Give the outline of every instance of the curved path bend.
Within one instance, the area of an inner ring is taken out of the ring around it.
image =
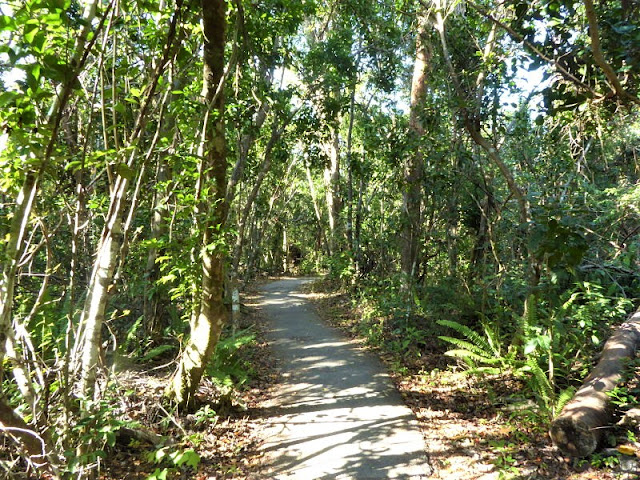
[[[305,299],[299,287],[309,279],[289,278],[272,282],[264,287],[260,304],[268,319],[268,337],[281,366],[282,381],[267,412],[266,440],[263,449],[266,461],[262,478],[311,480],[316,479],[425,479],[432,471],[426,455],[424,441],[413,413],[403,402],[378,359],[356,347],[339,332],[323,323]]]

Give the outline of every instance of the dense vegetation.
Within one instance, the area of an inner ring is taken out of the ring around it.
[[[640,287],[638,271],[640,137],[638,77],[640,70],[640,6],[635,1],[547,0],[528,2],[301,0],[233,1],[7,0],[0,5],[0,257],[0,357],[2,376],[0,419],[25,463],[39,465],[51,475],[93,476],[95,462],[120,426],[109,414],[110,382],[118,358],[178,358],[178,367],[166,392],[168,404],[189,410],[220,336],[235,333],[237,290],[261,275],[329,273],[361,305],[358,330],[372,342],[384,342],[407,357],[420,358],[439,336],[470,369],[483,372],[512,371],[521,376],[547,416],[554,415],[572,386],[586,374],[612,326],[634,310]],[[242,380],[242,373],[220,376],[222,385]]]

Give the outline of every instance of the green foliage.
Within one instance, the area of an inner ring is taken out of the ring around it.
[[[494,331],[485,326],[483,336],[466,326],[453,321],[439,320],[438,324],[452,329],[464,338],[460,338],[445,336],[438,337],[458,348],[447,351],[446,354],[461,359],[471,374],[496,374],[509,371],[516,376],[521,376],[526,379],[529,390],[535,397],[544,419],[548,422],[558,414],[564,406],[572,397],[575,391],[574,387],[569,387],[558,393],[547,373],[542,369],[539,362],[545,359],[535,348],[529,351],[525,348],[524,360],[514,354],[514,350],[506,354],[501,353],[501,340]],[[531,313],[527,322],[535,321],[535,314]],[[533,339],[529,339],[526,344],[530,346]]]
[[[341,280],[343,283],[347,283],[351,281],[355,274],[355,264],[349,252],[341,252],[330,257],[327,261],[329,268],[329,275],[334,278]]]
[[[217,344],[216,349],[212,358],[208,365],[207,370],[208,375],[221,387],[229,388],[234,386],[238,387],[243,385],[250,379],[251,373],[251,363],[249,357],[245,356],[247,347],[255,343],[255,334],[251,332],[251,328],[247,328],[223,338]]]
[[[147,461],[154,464],[167,464],[171,466],[160,468],[156,468],[152,474],[146,477],[146,480],[166,480],[173,472],[180,471],[185,473],[189,470],[197,470],[202,458],[192,448],[184,449],[178,448],[174,446],[166,446],[147,453]]]
[[[176,347],[173,345],[159,345],[153,348],[144,354],[139,360],[142,364],[153,360],[167,352],[176,350]]]
[[[117,432],[123,427],[134,428],[139,425],[136,421],[123,420],[111,397],[115,392],[111,392],[100,400],[87,402],[84,409],[84,415],[77,419],[76,423],[70,428],[74,441],[72,447],[64,452],[67,460],[67,472],[73,474],[79,474],[87,469],[99,458],[107,458],[107,449],[115,447]]]
[[[484,329],[484,337],[479,334],[470,328],[457,322],[449,320],[438,320],[438,324],[452,329],[464,337],[463,339],[447,336],[439,336],[440,339],[457,347],[446,352],[447,355],[461,359],[468,366],[470,373],[498,373],[509,367],[513,366],[513,361],[512,357],[503,355],[500,349],[501,345],[501,340],[497,337],[497,333],[487,326]]]
[[[536,357],[528,357],[524,366],[520,368],[518,373],[527,375],[527,382],[529,387],[535,396],[538,405],[545,420],[549,421],[556,417],[561,411],[564,406],[570,401],[575,392],[575,387],[569,387],[558,393],[554,385],[540,366]]]
[[[199,409],[195,412],[194,416],[196,420],[196,425],[200,425],[213,421],[211,420],[216,420],[218,416],[216,411],[212,409],[210,405],[207,404]]]
[[[430,51],[428,83],[420,108],[410,111],[411,65],[415,58],[416,5],[409,2],[333,2],[265,0],[239,12],[240,4],[229,3],[227,58],[235,61],[224,92],[229,169],[240,174],[229,208],[229,225],[203,247],[201,241],[214,194],[224,184],[202,184],[200,144],[206,107],[202,104],[202,33],[197,10],[185,8],[179,17],[178,40],[160,77],[135,151],[128,142],[164,47],[174,2],[121,2],[115,10],[100,6],[81,63],[71,61],[83,24],[79,3],[66,0],[28,0],[3,4],[0,13],[0,253],[3,266],[18,264],[10,323],[16,326],[18,357],[36,394],[40,417],[49,419],[54,443],[68,451],[69,467],[78,471],[108,450],[120,425],[108,404],[77,405],[72,401],[82,344],[74,345],[95,257],[118,177],[140,186],[136,196],[131,188],[123,209],[128,229],[117,236],[119,253],[104,326],[110,343],[146,362],[174,352],[199,299],[204,251],[230,256],[243,208],[270,147],[273,162],[248,217],[237,274],[245,279],[282,272],[286,245],[299,245],[303,252],[300,273],[326,272],[352,290],[361,317],[353,328],[406,363],[422,358],[439,326],[455,333],[441,337],[470,372],[510,372],[527,379],[527,395],[535,397],[544,416],[553,416],[570,394],[571,384],[585,375],[613,325],[619,323],[640,296],[638,224],[640,220],[638,174],[639,123],[633,104],[640,64],[638,6],[633,2],[600,2],[596,7],[603,54],[629,95],[612,95],[594,57],[581,6],[570,1],[514,2],[504,21],[527,41],[563,60],[562,67],[586,84],[577,86],[569,75],[551,76],[532,92],[519,78],[545,63],[518,42],[497,41],[491,54],[482,56],[492,25],[483,15],[448,12],[445,31],[464,95],[453,94],[450,71],[439,47]],[[418,153],[422,159],[420,185],[421,216],[418,260],[410,288],[399,273],[405,224],[405,161]],[[225,389],[245,384],[251,373],[252,331],[222,337],[208,372]],[[326,258],[328,228],[325,179],[329,131],[339,135],[341,174],[337,187],[338,225],[332,258]],[[489,145],[499,146],[500,166],[472,143],[465,128],[462,105]],[[25,419],[32,420],[28,401],[11,377],[11,364],[6,360],[3,389]],[[39,172],[32,211],[27,218],[14,218],[28,172]],[[153,478],[164,478],[191,461],[167,452]],[[15,258],[4,258],[14,219],[27,227]],[[513,189],[505,179],[507,170],[530,206],[530,222],[523,226]],[[271,147],[270,132],[286,121],[292,122]],[[50,111],[61,100],[68,101],[56,125]],[[410,134],[415,119],[422,121],[423,136]],[[305,169],[308,164],[315,193],[314,205]],[[198,419],[214,419],[217,412],[202,410]],[[81,458],[73,446],[90,441]],[[539,268],[539,279],[532,280],[532,262]],[[246,164],[231,168],[243,154]],[[398,371],[408,367],[397,359]]]
[[[635,389],[631,389],[626,386],[617,386],[606,394],[610,397],[610,402],[621,410],[628,409],[638,404],[638,396],[640,393],[637,388]]]

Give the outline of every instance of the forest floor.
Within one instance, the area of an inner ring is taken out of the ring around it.
[[[347,337],[377,354],[386,365],[397,388],[420,422],[434,473],[431,478],[463,480],[498,480],[502,479],[623,480],[639,479],[637,458],[620,455],[612,448],[579,462],[563,458],[552,446],[544,424],[532,405],[519,408],[515,400],[521,398],[522,383],[508,375],[477,377],[464,374],[435,342],[426,348],[420,357],[405,356],[368,345],[355,334],[360,313],[347,294],[322,281],[309,286],[305,299],[313,304],[319,316],[327,323],[342,330]],[[199,480],[257,478],[265,456],[260,449],[264,441],[265,416],[281,381],[278,362],[265,337],[266,316],[256,307],[256,286],[244,296],[242,327],[251,325],[257,343],[240,351],[253,370],[248,383],[228,396],[210,380],[205,380],[199,392],[197,410],[191,413],[172,412],[160,399],[175,364],[153,369],[148,365],[131,367],[119,373],[114,382],[118,402],[112,406],[118,419],[138,421],[141,427],[175,441],[156,446],[119,437],[114,446],[106,448],[106,458],[102,461],[100,478],[104,480],[181,478]],[[189,455],[181,457],[185,464],[179,465],[179,453],[194,451],[200,459],[194,469],[188,466]]]
[[[574,480],[636,480],[640,478],[640,468],[637,457],[622,455],[614,448],[605,449],[584,460],[572,460],[565,458],[553,447],[547,431],[548,426],[541,418],[533,402],[522,403],[522,382],[508,374],[480,377],[464,373],[451,358],[444,355],[443,347],[434,339],[433,344],[425,346],[420,356],[410,356],[369,346],[386,364],[398,389],[419,420],[435,471],[433,478],[464,480],[541,479]],[[308,299],[316,305],[317,312],[329,323],[364,344],[365,340],[357,336],[357,324],[362,315],[346,293],[325,282],[317,282],[309,288]],[[624,443],[624,439],[618,438],[618,442]]]
[[[256,308],[244,308],[239,330],[248,328],[255,337],[255,342],[240,349],[233,360],[250,366],[249,379],[245,385],[230,391],[217,385],[208,377],[202,381],[194,409],[190,412],[175,412],[162,397],[175,367],[174,362],[161,366],[143,365],[128,368],[116,374],[114,384],[120,401],[114,407],[120,420],[138,422],[141,430],[160,435],[165,439],[162,444],[154,446],[146,442],[119,436],[113,447],[107,447],[100,471],[100,480],[142,480],[187,479],[191,480],[238,479],[252,477],[260,462],[261,431],[264,420],[263,404],[271,398],[272,390],[277,383],[278,375],[274,360],[264,336],[264,319]],[[189,466],[191,450],[200,460]]]

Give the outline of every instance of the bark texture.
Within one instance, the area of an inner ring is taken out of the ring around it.
[[[421,139],[425,132],[423,120],[423,108],[426,89],[426,84],[431,54],[427,42],[427,24],[425,18],[419,16],[416,43],[416,54],[414,65],[411,89],[409,132],[414,144],[414,150],[405,165],[404,172],[405,189],[403,195],[403,205],[405,217],[402,240],[403,244],[402,248],[401,267],[408,286],[412,281],[415,275],[420,239],[422,208],[422,186],[424,155],[421,149]]]
[[[640,312],[636,312],[628,321],[621,325],[605,344],[600,361],[587,378],[572,400],[565,406],[561,413],[552,424],[550,434],[554,444],[565,454],[575,457],[583,457],[588,455],[596,449],[605,431],[605,427],[611,424],[613,412],[607,393],[614,389],[620,381],[628,361],[633,358],[640,342]]]
[[[202,184],[210,186],[210,196],[206,199],[208,205],[203,237],[201,291],[198,314],[192,317],[191,326],[191,335],[183,353],[169,393],[181,407],[187,407],[191,404],[207,364],[215,348],[228,315],[224,302],[224,260],[223,253],[217,245],[224,226],[227,211],[226,194],[226,144],[224,132],[224,97],[222,86],[224,75],[224,58],[226,15],[226,4],[224,0],[201,0],[204,39],[203,60],[203,95],[208,108],[205,118],[205,127]]]
[[[340,182],[340,141],[339,132],[337,127],[331,127],[331,141],[327,148],[330,162],[324,172],[324,179],[326,190],[326,199],[329,227],[329,242],[331,254],[335,254],[338,250],[339,238],[341,232],[340,215],[342,207],[342,203],[339,190]]]
[[[80,350],[81,364],[80,394],[87,399],[94,397],[96,376],[100,355],[101,333],[104,321],[110,286],[112,285],[119,252],[122,246],[123,236],[123,217],[127,204],[127,195],[131,181],[128,175],[118,174],[112,189],[109,208],[97,250],[91,277],[87,290],[87,295],[81,316],[80,331],[75,348]],[[176,38],[177,24],[183,1],[177,0],[174,14],[169,27],[163,54],[155,69],[151,81],[137,115],[133,129],[127,141],[127,146],[132,148],[125,166],[132,170],[137,165],[140,142],[145,130],[158,82],[170,58]]]

